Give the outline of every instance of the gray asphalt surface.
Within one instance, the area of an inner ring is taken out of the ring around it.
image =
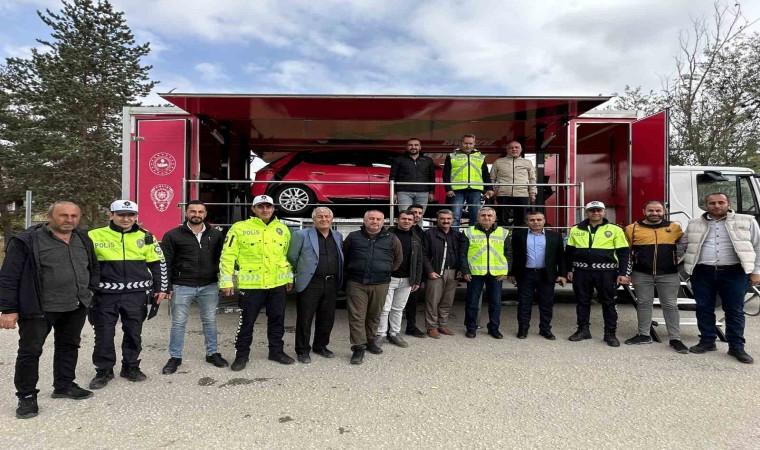
[[[566,340],[576,327],[573,304],[557,304],[553,329],[559,340],[549,342],[538,335],[537,308],[528,340],[516,340],[516,306],[504,306],[502,313],[503,340],[495,340],[482,331],[475,340],[464,338],[463,302],[457,301],[450,325],[458,335],[437,340],[406,337],[410,348],[402,349],[385,343],[383,355],[367,355],[362,366],[349,366],[350,349],[346,311],[339,309],[330,347],[337,355],[333,360],[312,355],[313,363],[284,366],[267,360],[265,316],[258,317],[251,362],[243,372],[215,368],[204,361],[202,329],[194,308],[187,333],[183,363],[175,375],[159,374],[166,360],[170,322],[165,306],[145,327],[141,369],[150,377],[144,383],[133,383],[118,377],[88,400],[51,399],[52,385],[52,341],[49,337],[42,359],[38,418],[15,420],[16,400],[12,381],[17,339],[16,331],[0,331],[0,373],[4,388],[0,398],[3,448],[402,448],[406,447],[587,449],[591,448],[760,449],[758,376],[760,364],[745,365],[726,355],[727,344],[718,343],[719,351],[703,355],[677,354],[664,344],[609,348],[602,340],[601,308],[596,304],[592,311],[592,339],[575,344]],[[235,314],[219,315],[220,352],[231,362],[234,357],[233,341],[238,319]],[[86,387],[94,373],[90,359],[93,342],[93,329],[85,327],[77,375],[79,384]],[[747,317],[747,351],[760,359],[760,317]],[[622,340],[635,334],[635,311],[631,305],[621,305],[618,337]],[[286,351],[294,357],[295,304],[289,303],[286,318]],[[697,343],[697,327],[682,327],[682,338],[688,346]],[[756,298],[747,308],[756,311],[759,305]]]

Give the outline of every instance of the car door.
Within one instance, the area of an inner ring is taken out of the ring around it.
[[[365,199],[370,198],[367,169],[366,165],[357,162],[356,152],[343,150],[311,152],[304,160],[305,173],[309,180],[313,182],[313,189],[332,201],[339,201],[343,199]],[[330,185],[324,182],[338,182]]]
[[[372,200],[388,202],[390,198],[390,189],[389,180],[390,168],[393,160],[401,153],[381,150],[365,151],[361,157],[362,163],[367,166],[369,181],[369,189]]]

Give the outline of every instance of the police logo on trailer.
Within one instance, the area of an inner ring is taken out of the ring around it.
[[[176,159],[171,154],[163,152],[154,154],[149,161],[149,167],[152,172],[156,175],[161,176],[166,176],[170,174],[175,170],[176,166]]]

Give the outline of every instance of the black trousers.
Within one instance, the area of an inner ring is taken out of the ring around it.
[[[411,292],[409,296],[406,304],[404,310],[406,317],[406,331],[416,328],[416,322],[417,308],[419,295],[422,289],[418,289],[417,291]],[[423,299],[424,302],[424,296]]]
[[[82,330],[88,310],[80,304],[80,308],[67,312],[47,312],[43,318],[20,319],[18,323],[19,329],[19,345],[15,369],[14,384],[19,398],[32,394],[36,395],[39,391],[36,387],[39,380],[39,359],[43,351],[43,346],[50,331],[54,329],[53,386],[57,389],[67,389],[74,381]]]
[[[530,201],[529,197],[498,196],[497,199],[499,205],[497,205],[497,217],[499,225],[503,226],[507,226],[509,217],[511,211],[513,219],[512,226],[525,226],[525,213]],[[500,206],[502,205],[525,205],[523,206]]]
[[[112,370],[116,363],[115,341],[115,332],[117,321],[121,320],[123,335],[121,348],[122,352],[122,365],[139,367],[139,356],[142,349],[141,344],[141,337],[142,327],[147,315],[148,296],[146,292],[115,293],[102,293],[97,295],[95,304],[92,308],[92,318],[95,324],[95,345],[93,353],[93,362],[97,370]]]
[[[334,324],[338,286],[336,275],[329,278],[314,275],[304,290],[298,294],[295,345],[296,354],[308,354],[311,349],[310,343],[312,324],[316,316],[313,347],[316,351],[326,348],[330,340],[330,335]]]
[[[596,290],[599,303],[602,305],[605,332],[615,332],[618,318],[615,299],[616,293],[617,271],[604,270],[600,271],[588,270],[576,270],[573,274],[572,286],[577,300],[576,312],[577,314],[577,323],[579,327],[588,327],[590,324],[590,309],[593,291]]]
[[[528,329],[530,325],[534,296],[538,300],[540,319],[538,328],[542,331],[550,331],[553,312],[553,301],[555,285],[554,280],[550,282],[545,280],[545,269],[534,269],[526,268],[523,277],[517,280],[518,310],[518,327],[524,329]]]
[[[241,309],[235,343],[236,356],[249,357],[253,336],[254,325],[262,307],[266,306],[267,326],[267,334],[269,346],[269,356],[274,355],[283,351],[284,322],[286,293],[285,285],[268,289],[252,289],[240,290],[238,304]]]

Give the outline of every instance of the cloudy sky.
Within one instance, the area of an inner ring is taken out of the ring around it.
[[[417,1],[407,0],[111,0],[115,7],[125,12],[127,21],[140,41],[151,41],[152,52],[145,62],[153,65],[152,78],[162,81],[157,91],[260,93],[544,96],[555,95],[595,95],[622,92],[626,85],[657,89],[663,76],[672,76],[680,31],[690,28],[692,18],[713,15],[712,0],[534,0],[530,1],[464,0]],[[49,31],[34,13],[41,8],[59,9],[59,0],[0,0],[0,57],[27,55],[36,38],[48,38]],[[744,1],[742,7],[748,19],[760,19],[760,1]],[[148,103],[159,101],[152,95]]]

